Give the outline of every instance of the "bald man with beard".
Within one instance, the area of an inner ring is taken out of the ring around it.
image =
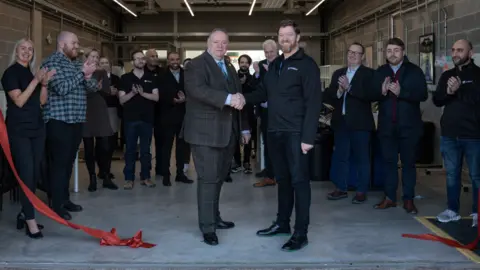
[[[155,106],[154,128],[155,148],[155,168],[156,176],[158,177],[162,175],[161,160],[161,156],[162,150],[161,148],[163,135],[162,137],[161,118],[161,105],[158,101]],[[146,59],[145,72],[151,74],[156,80],[157,89],[160,89],[160,79],[164,71],[159,65],[159,60],[157,50],[152,48],[146,51],[145,55]],[[169,186],[169,180],[167,184]]]
[[[445,71],[440,78],[432,100],[437,107],[444,107],[441,119],[441,137],[440,146],[446,171],[447,203],[447,209],[437,216],[437,220],[444,223],[460,220],[459,210],[460,206],[462,161],[465,157],[473,187],[472,220],[472,227],[476,227],[478,223],[478,188],[480,184],[480,100],[480,68],[473,61],[473,47],[470,41],[461,39],[454,43],[451,52],[453,61],[455,65],[452,69]]]
[[[73,203],[69,197],[69,182],[71,177],[73,164],[82,138],[82,126],[86,119],[87,91],[97,91],[99,83],[91,76],[96,69],[96,63],[77,61],[79,45],[78,37],[73,33],[64,31],[57,36],[57,50],[43,62],[42,67],[49,70],[56,69],[56,75],[48,83],[48,98],[44,108],[44,120],[46,124],[47,152],[49,159],[49,174],[52,209],[63,218],[67,220],[71,219],[69,212],[77,212],[82,211],[82,207]]]

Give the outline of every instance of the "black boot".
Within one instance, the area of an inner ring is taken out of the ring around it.
[[[117,190],[118,188],[118,187],[112,180],[109,173],[107,174],[105,174],[103,181],[103,188],[106,188],[112,190]]]
[[[93,192],[97,190],[97,178],[95,174],[91,174],[90,177],[90,182],[88,187],[88,191]]]

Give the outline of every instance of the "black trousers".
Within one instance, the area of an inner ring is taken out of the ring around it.
[[[160,128],[162,131],[161,135],[160,169],[160,175],[165,176],[170,176],[170,165],[171,155],[174,139],[175,141],[175,147],[176,169],[177,175],[183,175],[183,170],[184,164],[188,163],[189,157],[190,152],[188,143],[185,142],[183,138],[179,138],[179,134],[183,125],[179,124],[177,125],[165,125]],[[188,156],[186,155],[188,152]]]
[[[272,163],[269,152],[268,135],[268,109],[266,108],[260,107],[260,121],[261,119],[260,126],[261,131],[264,147],[264,157],[265,172],[267,177],[271,179],[274,179],[274,173]]]
[[[73,167],[76,156],[82,137],[82,131],[83,123],[77,123],[71,124],[57,120],[49,120],[46,126],[47,134],[47,148],[49,159],[49,165],[50,187],[52,199],[52,207],[54,211],[61,210],[62,204],[69,201],[70,199],[69,185],[72,174]]]
[[[162,127],[159,123],[155,123],[153,133],[154,133],[155,145],[155,174],[158,175],[162,175],[162,146],[163,132]]]
[[[402,165],[402,178],[403,200],[413,200],[415,196],[416,178],[416,157],[418,144],[420,140],[420,132],[409,134],[402,134],[398,128],[394,128],[396,129],[390,133],[385,133],[379,134],[379,139],[385,164],[385,185],[384,183],[385,195],[391,200],[397,203],[397,194],[399,178],[398,171],[398,158],[400,158]]]
[[[196,171],[198,176],[197,182],[197,194],[198,214],[199,228],[204,233],[216,232],[216,223],[220,220],[219,201],[221,190],[223,183],[229,172],[236,142],[239,140],[233,131],[228,146],[222,148],[218,148],[200,145],[191,145],[191,149]]]
[[[84,157],[87,169],[90,175],[95,175],[96,173],[95,163],[97,163],[99,168],[99,174],[103,176],[110,174],[111,161],[113,153],[111,143],[111,137],[83,137],[84,147]]]
[[[9,139],[13,161],[20,177],[20,178],[33,193],[35,194],[37,182],[41,177],[41,165],[44,158],[45,142],[45,131],[44,129],[39,137],[23,137],[19,134],[13,134],[9,136]],[[22,212],[23,212],[27,221],[35,218],[35,213],[33,205],[30,202],[22,190],[21,195]]]
[[[277,224],[286,227],[290,227],[290,219],[294,206],[296,219],[294,228],[296,232],[303,233],[307,233],[309,222],[309,216],[311,200],[311,190],[309,172],[309,155],[301,152],[301,134],[289,132],[268,132],[268,143],[273,165],[274,172],[278,186],[278,203]]]

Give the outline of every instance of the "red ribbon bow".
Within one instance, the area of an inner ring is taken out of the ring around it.
[[[120,239],[117,234],[115,228],[108,232],[72,223],[62,218],[51,209],[32,192],[24,183],[20,178],[14,165],[11,153],[8,137],[7,129],[4,120],[3,114],[0,110],[0,144],[7,160],[12,170],[15,177],[23,191],[36,210],[53,220],[59,223],[77,230],[81,230],[95,238],[100,239],[100,245],[105,246],[128,246],[132,248],[153,248],[156,244],[146,243],[142,241],[142,231],[137,232],[134,236],[128,239]]]

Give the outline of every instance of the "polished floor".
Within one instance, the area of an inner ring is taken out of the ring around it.
[[[83,212],[73,214],[72,222],[105,230],[116,227],[121,237],[129,237],[139,230],[143,231],[144,240],[159,245],[151,249],[133,249],[126,247],[100,247],[98,240],[82,233],[58,224],[42,216],[38,217],[39,222],[45,225],[43,240],[33,240],[15,229],[15,216],[20,206],[9,202],[8,194],[4,196],[4,210],[0,214],[0,267],[31,269],[37,268],[48,269],[62,268],[67,269],[169,269],[176,268],[203,269],[429,269],[474,269],[476,264],[456,250],[439,243],[402,238],[402,233],[427,233],[431,232],[412,216],[405,213],[401,207],[389,210],[374,210],[371,206],[381,198],[381,192],[371,192],[368,203],[361,205],[352,205],[349,200],[331,202],[326,200],[325,196],[332,186],[326,182],[312,182],[313,191],[311,212],[310,243],[305,249],[295,252],[284,252],[279,249],[287,237],[260,238],[255,235],[256,230],[270,225],[276,214],[276,187],[253,188],[254,176],[241,173],[233,174],[233,183],[225,183],[221,196],[221,211],[224,219],[235,221],[236,227],[230,230],[218,231],[220,245],[212,247],[203,243],[197,224],[196,184],[175,184],[166,188],[159,183],[155,189],[137,185],[130,192],[122,189],[115,191],[100,189],[92,194],[86,190],[87,176],[84,163],[79,164],[80,191],[71,195],[74,201],[85,207]],[[444,208],[444,173],[435,172],[428,176],[419,171],[418,198],[419,216],[434,216]],[[122,185],[122,161],[115,161],[113,167],[118,184]],[[470,193],[464,194],[463,214],[468,215]],[[192,168],[188,174],[195,180],[195,173]]]

